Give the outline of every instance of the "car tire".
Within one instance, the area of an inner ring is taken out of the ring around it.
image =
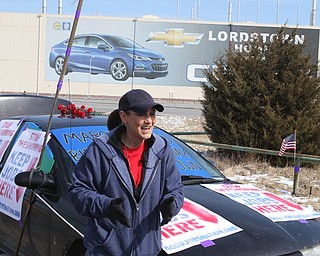
[[[122,60],[121,59],[117,59],[113,61],[110,67],[110,73],[112,77],[116,80],[120,81],[124,81],[128,79],[129,75],[127,64]]]
[[[60,75],[61,75],[61,74],[63,67],[64,62],[64,58],[60,56],[61,57],[57,57],[54,64],[54,68],[57,74]],[[68,70],[67,68],[65,74],[68,74]]]

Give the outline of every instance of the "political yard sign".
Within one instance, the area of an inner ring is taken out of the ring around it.
[[[40,131],[29,129],[25,129],[21,134],[11,151],[8,157],[0,174],[0,211],[16,220],[21,220],[21,213],[23,197],[26,188],[17,186],[14,181],[16,175],[22,172],[29,171],[36,167],[39,159],[45,135],[44,131]]]
[[[17,130],[19,126],[20,122],[20,120],[1,120],[0,123],[0,162],[9,144]]]
[[[228,236],[241,231],[242,229],[236,226],[227,220],[217,214],[198,204],[186,198],[185,198],[183,207],[178,214],[167,224],[162,227],[162,248],[168,255],[200,244],[204,247],[208,247],[214,245],[213,240],[223,237]]]
[[[282,198],[276,195],[266,191],[260,189],[250,184],[203,184],[203,186],[211,190],[215,191],[228,197],[256,211],[275,222],[280,221],[288,221],[299,220],[301,221],[320,217],[320,213],[307,208],[305,208],[291,201]]]

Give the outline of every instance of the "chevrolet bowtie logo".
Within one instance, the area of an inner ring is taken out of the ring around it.
[[[167,29],[166,32],[152,32],[150,33],[146,42],[150,42],[155,41],[165,42],[166,46],[180,47],[184,47],[184,44],[199,44],[203,36],[203,34],[197,33],[185,33],[184,34],[183,29]]]

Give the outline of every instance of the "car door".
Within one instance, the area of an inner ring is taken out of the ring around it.
[[[82,245],[82,236],[84,223],[86,222],[86,218],[79,215],[75,210],[67,194],[68,192],[68,188],[71,183],[71,175],[74,171],[75,165],[60,144],[59,144],[54,137],[50,140],[50,144],[55,160],[52,170],[50,174],[53,178],[56,185],[56,190],[51,192],[47,191],[41,195],[41,199],[50,211],[50,255],[75,255],[80,256],[84,254],[84,249]]]
[[[77,36],[74,40],[73,42],[71,51],[68,64],[68,68],[72,70],[73,71],[84,72],[88,72],[90,60],[91,58],[91,54],[87,46],[86,42],[87,40],[87,36],[83,35],[84,36]],[[68,42],[69,41],[65,42],[68,43]]]
[[[112,46],[102,38],[98,36],[88,36],[87,41],[87,47],[88,53],[90,56],[89,64],[88,68],[88,72],[93,74],[102,73],[109,73],[109,68],[113,59],[111,55],[110,54],[111,49],[112,51]]]
[[[36,256],[41,255],[49,255],[50,232],[48,232],[50,227],[50,213],[43,203],[37,199],[37,197],[32,196],[32,191],[27,189],[24,195],[21,218],[19,221],[12,218],[1,212],[0,213],[0,246],[4,247],[4,251],[13,254],[19,246],[19,255],[32,255]],[[2,160],[1,165],[3,167],[16,140],[27,127],[29,128],[40,129],[34,123],[24,122],[20,127],[15,137],[10,144]],[[26,211],[30,207],[29,215],[25,219]],[[20,244],[20,238],[22,239]]]

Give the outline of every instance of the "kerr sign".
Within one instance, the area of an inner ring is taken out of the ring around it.
[[[202,186],[222,194],[256,211],[275,222],[280,221],[305,220],[307,219],[318,218],[320,217],[320,213],[303,207],[291,201],[284,199],[273,194],[269,192],[264,191],[252,185],[248,184],[206,184]]]
[[[19,120],[1,120],[0,123],[0,162],[9,144],[16,132],[19,126],[20,122]]]
[[[185,197],[184,205],[177,216],[176,216],[166,225],[162,227],[162,248],[166,253],[171,254],[200,244],[205,247],[214,245],[213,240],[239,232],[243,230],[215,213],[192,201],[186,198]]]
[[[25,192],[25,188],[17,186],[14,181],[15,176],[20,173],[25,171],[29,171],[36,167],[40,154],[45,133],[41,131],[27,129],[23,131],[12,149],[9,156],[5,163],[0,176],[0,211],[15,219],[16,220],[20,220],[21,216],[21,210],[24,192]]]

